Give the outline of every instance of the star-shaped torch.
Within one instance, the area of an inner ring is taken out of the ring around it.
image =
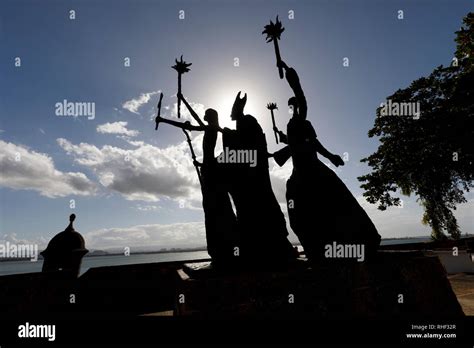
[[[193,63],[187,63],[183,61],[183,57],[182,54],[179,62],[176,58],[175,60],[176,64],[171,68],[175,69],[178,73],[178,95],[181,94],[181,78],[182,74],[183,74],[190,71],[189,66],[193,65],[191,64]],[[180,117],[181,100],[178,96],[178,100],[177,115],[179,119]]]
[[[276,142],[278,144],[279,144],[278,137],[276,129],[276,125],[274,115],[274,110],[278,108],[276,103],[268,103],[267,105],[267,109],[269,109],[271,113],[271,115],[274,131]]]
[[[267,35],[266,39],[268,43],[273,41],[274,45],[277,63],[281,62],[281,58],[279,49],[278,40],[280,40],[280,37],[284,30],[282,26],[282,24],[279,20],[277,15],[276,20],[275,24],[271,20],[269,24],[264,27],[264,31],[261,33]],[[282,80],[284,76],[282,67],[278,66],[279,71],[279,75]]]

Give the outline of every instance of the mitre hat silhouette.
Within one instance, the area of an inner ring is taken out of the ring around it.
[[[239,91],[234,102],[232,109],[232,115],[239,115],[243,114],[243,111],[247,101],[247,96],[246,92],[243,98],[239,97],[241,96],[241,91]]]

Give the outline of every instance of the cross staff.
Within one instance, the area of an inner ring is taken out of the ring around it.
[[[276,144],[279,144],[276,128],[276,125],[274,115],[274,110],[278,108],[276,103],[268,103],[267,105],[267,109],[269,109],[271,113],[272,122],[275,136],[276,142]]]
[[[171,68],[175,69],[178,73],[178,96],[181,94],[181,78],[182,74],[183,74],[190,71],[189,66],[193,65],[191,64],[193,63],[187,63],[183,61],[183,57],[182,54],[179,62],[176,58],[175,60],[176,64]],[[180,117],[181,99],[178,97],[177,116],[179,119]]]
[[[157,130],[159,125],[161,114],[161,106],[163,95],[163,94],[161,91],[159,101],[157,105],[157,115],[155,119],[155,123],[156,123],[155,127],[155,131]]]
[[[278,41],[280,37],[284,30],[282,24],[279,20],[277,15],[275,24],[270,20],[270,24],[266,25],[262,33],[267,35],[266,39],[268,43],[273,41],[274,45],[275,52],[280,79],[283,79],[284,76],[282,67],[280,65],[281,59]]]

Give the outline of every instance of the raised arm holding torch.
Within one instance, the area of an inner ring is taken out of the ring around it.
[[[268,103],[267,106],[268,109],[270,110],[271,114],[272,121],[274,133],[275,135],[276,144],[279,144],[278,138],[277,129],[274,116],[274,110],[278,108],[276,103]]]

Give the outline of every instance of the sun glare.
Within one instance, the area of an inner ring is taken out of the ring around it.
[[[254,90],[250,87],[246,88],[246,86],[228,86],[217,90],[221,91],[210,101],[209,107],[213,108],[219,113],[219,120],[221,127],[227,127],[235,130],[235,122],[231,120],[230,116],[232,107],[236,96],[239,91],[242,91],[241,96],[242,98],[247,92],[247,102],[244,111],[246,114],[259,115],[265,111],[266,101],[260,96],[258,92]]]

